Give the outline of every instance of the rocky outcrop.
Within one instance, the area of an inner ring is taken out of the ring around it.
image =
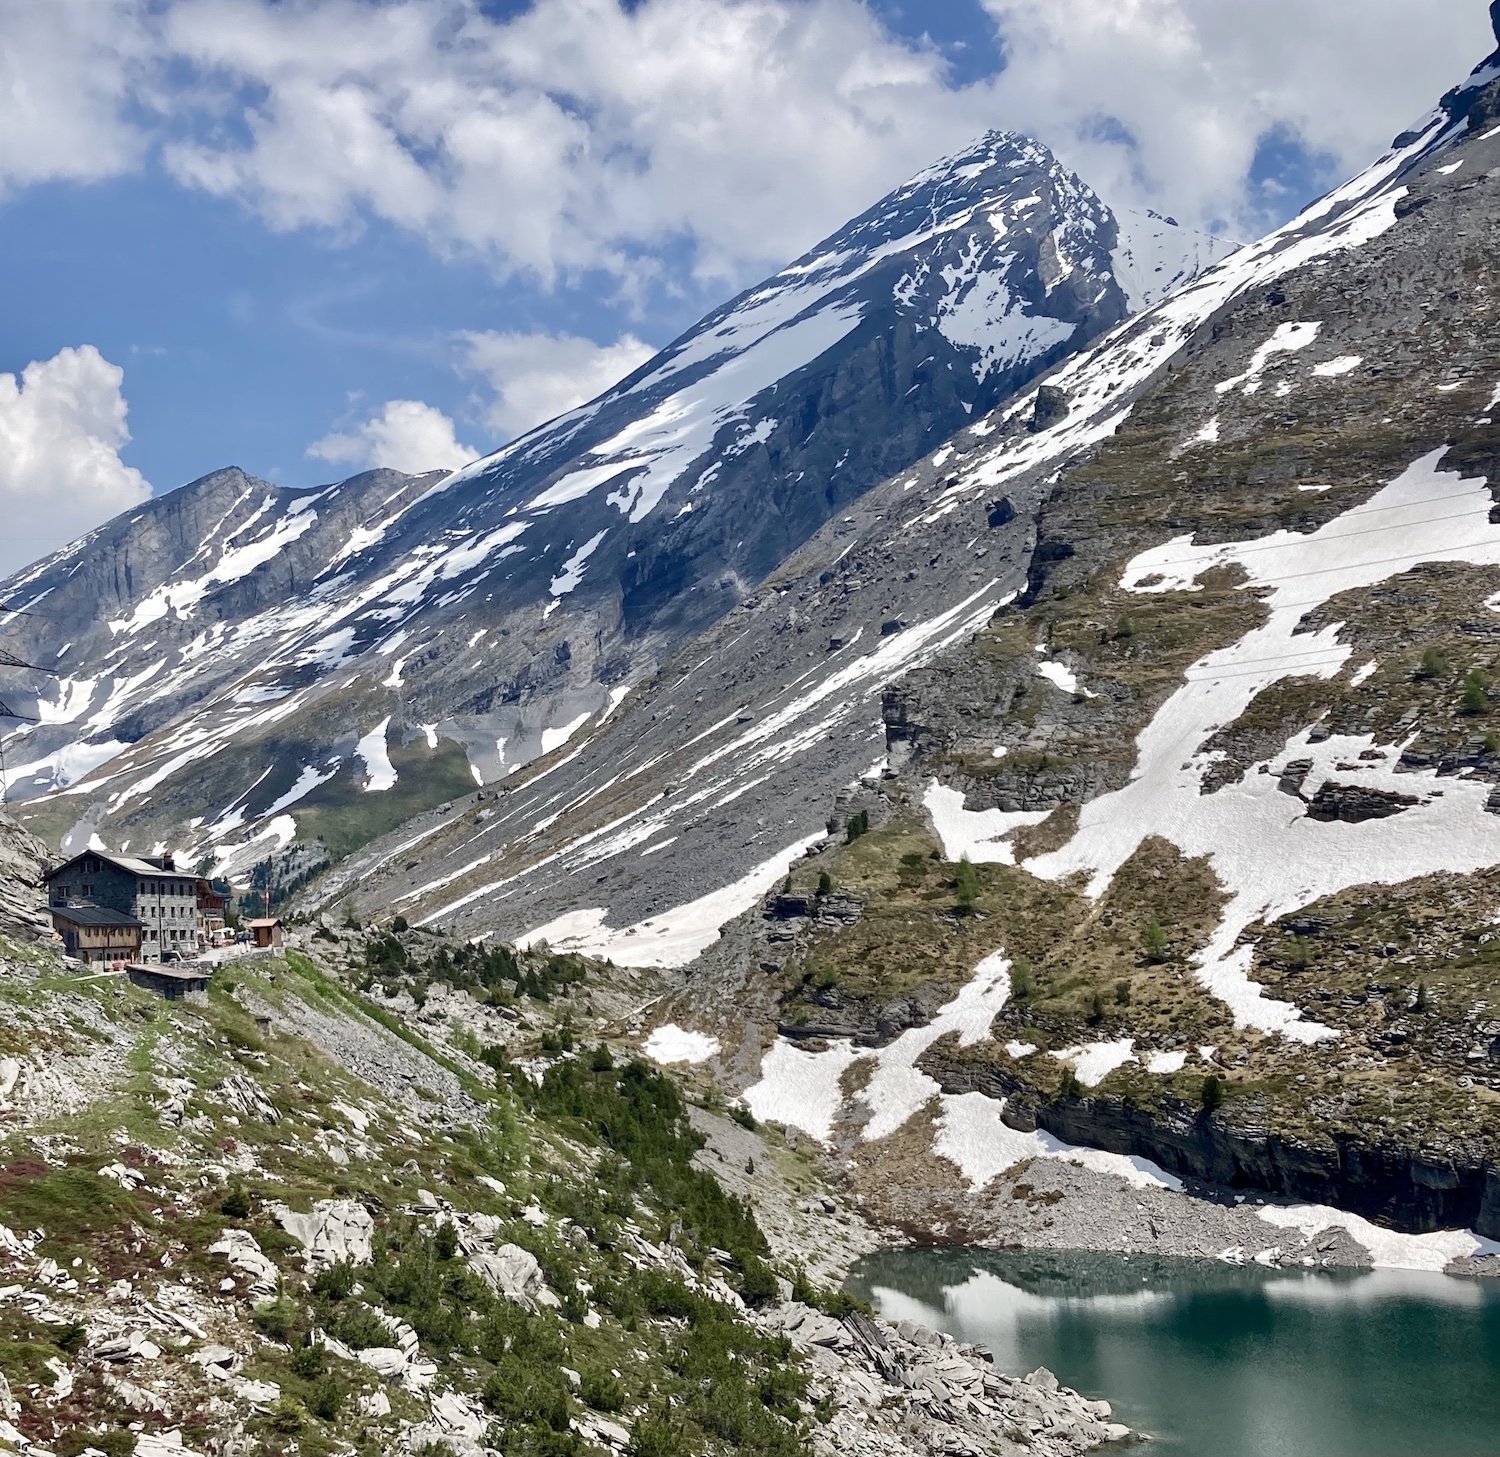
[[[1329,782],[1323,784],[1308,802],[1307,814],[1311,819],[1357,824],[1398,814],[1420,802],[1416,796],[1405,795],[1354,784]]]
[[[0,813],[0,934],[31,940],[43,935],[51,928],[45,909],[46,896],[40,879],[52,856],[44,844],[6,815]]]
[[[945,1058],[940,1047],[922,1065],[949,1093],[977,1092],[1006,1099],[1003,1121],[1022,1131],[1043,1130],[1066,1142],[1150,1160],[1174,1175],[1220,1189],[1250,1189],[1303,1202],[1333,1205],[1406,1232],[1425,1233],[1448,1228],[1471,1228],[1488,1237],[1500,1237],[1500,1167],[1483,1151],[1447,1139],[1426,1150],[1393,1140],[1382,1143],[1341,1131],[1301,1136],[1281,1129],[1266,1099],[1238,1100],[1233,1109],[1210,1113],[1169,1098],[1153,1109],[1107,1095],[1045,1098],[1013,1072]]]
[[[374,1221],[368,1209],[353,1200],[321,1201],[308,1213],[302,1213],[280,1206],[273,1206],[272,1211],[282,1228],[304,1247],[308,1269],[318,1269],[342,1262],[360,1264],[370,1260]]]
[[[1022,1378],[997,1371],[990,1352],[906,1321],[889,1324],[855,1314],[839,1319],[797,1302],[789,1302],[763,1316],[763,1323],[786,1336],[814,1370],[814,1392],[830,1395],[837,1404],[830,1420],[815,1434],[815,1451],[847,1457],[895,1457],[917,1452],[960,1454],[1028,1452],[1035,1457],[1065,1457],[1130,1437],[1129,1428],[1113,1421],[1109,1402],[1092,1401],[1063,1386],[1043,1367]]]

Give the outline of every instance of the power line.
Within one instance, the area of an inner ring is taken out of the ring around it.
[[[43,673],[52,676],[56,676],[55,670],[48,669],[19,658],[0,646],[0,667],[14,668]]]
[[[1307,546],[1321,547],[1331,543],[1389,531],[1408,530],[1417,527],[1490,515],[1492,507],[1437,517],[1429,517],[1410,522],[1383,524],[1364,530],[1338,533],[1323,536],[1316,533],[1292,533],[1283,541],[1265,541],[1243,545],[1235,543],[1205,543],[1201,549],[1205,552],[1233,551],[1231,555],[1218,558],[1210,557],[1181,558],[1169,561],[1147,563],[1150,571],[1178,566],[1199,566],[1205,571],[1217,565],[1232,565],[1241,556],[1256,552],[1293,550]],[[1374,509],[1382,510],[1409,510],[1413,508],[1409,505]]]

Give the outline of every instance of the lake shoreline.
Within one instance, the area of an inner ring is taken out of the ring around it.
[[[860,1261],[847,1287],[903,1331],[916,1324],[987,1350],[998,1366],[1016,1371],[1041,1367],[1087,1397],[1107,1396],[1117,1420],[1149,1438],[1157,1457],[1363,1457],[1400,1452],[1403,1457],[1480,1457],[1491,1450],[1500,1397],[1500,1286],[1427,1271],[1269,1269],[1171,1257],[951,1249],[885,1251]]]
[[[1449,1272],[1482,1279],[1500,1278],[1500,1245],[1463,1230],[1406,1235],[1326,1205],[1289,1205],[1257,1192],[1182,1186],[1144,1162],[1133,1178],[1060,1158],[1033,1159],[1005,1171],[981,1189],[972,1188],[953,1166],[921,1147],[921,1130],[912,1130],[911,1148],[887,1147],[880,1156],[840,1173],[829,1162],[830,1179],[852,1197],[882,1249],[914,1244],[942,1248],[1056,1250],[1220,1260],[1282,1268],[1400,1268]],[[904,1133],[887,1142],[897,1146]]]

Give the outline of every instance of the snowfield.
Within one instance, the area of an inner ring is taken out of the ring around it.
[[[978,1093],[943,1095],[938,1083],[915,1065],[943,1036],[956,1035],[959,1047],[973,1046],[989,1038],[993,1022],[1007,1002],[1011,987],[1009,958],[999,951],[979,962],[966,986],[924,1026],[909,1029],[883,1049],[870,1051],[841,1039],[822,1052],[806,1051],[781,1038],[764,1054],[760,1079],[743,1093],[745,1103],[757,1118],[795,1128],[828,1146],[840,1121],[864,1119],[860,1141],[875,1142],[897,1132],[924,1108],[935,1108],[939,1126],[933,1151],[958,1167],[975,1192],[1026,1158],[1061,1158],[1132,1182],[1180,1190],[1181,1182],[1149,1161],[1069,1145],[1044,1132],[1020,1133],[1003,1123],[1004,1102]],[[1090,1077],[1118,1052],[1118,1048],[1075,1049],[1069,1054]],[[846,1099],[841,1088],[849,1071],[867,1074],[862,1090]]]
[[[1247,976],[1254,948],[1239,943],[1243,932],[1258,921],[1273,920],[1356,884],[1399,882],[1442,871],[1471,872],[1500,861],[1500,821],[1484,810],[1490,786],[1425,772],[1396,774],[1401,745],[1376,745],[1368,738],[1311,739],[1311,728],[1292,740],[1274,760],[1213,794],[1202,794],[1203,780],[1215,761],[1205,746],[1220,726],[1232,723],[1270,686],[1291,676],[1337,677],[1352,656],[1335,625],[1315,633],[1298,631],[1305,614],[1343,592],[1372,587],[1427,561],[1500,565],[1500,527],[1491,523],[1489,486],[1438,470],[1440,450],[1422,459],[1373,498],[1305,536],[1283,531],[1254,541],[1203,546],[1177,538],[1132,560],[1121,582],[1128,591],[1151,593],[1196,590],[1200,575],[1214,567],[1237,566],[1266,606],[1267,621],[1235,644],[1200,659],[1137,740],[1138,760],[1131,783],[1082,807],[1078,832],[1063,849],[1027,862],[1028,871],[1051,880],[1086,871],[1093,896],[1101,896],[1120,867],[1148,836],[1163,835],[1190,857],[1206,856],[1231,897],[1222,924],[1196,966],[1200,982],[1233,1010],[1237,1024],[1311,1043],[1337,1035],[1290,1004],[1267,997]],[[1305,757],[1314,763],[1302,791],[1310,796],[1331,779],[1423,797],[1418,805],[1387,819],[1356,824],[1310,820],[1300,802],[1277,787],[1281,765]],[[1384,751],[1379,759],[1360,760],[1369,751]]]

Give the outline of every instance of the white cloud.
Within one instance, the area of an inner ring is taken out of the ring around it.
[[[796,253],[942,150],[961,144],[991,122],[981,92],[952,92],[938,51],[895,39],[859,0],[647,0],[627,10],[614,0],[544,0],[509,20],[488,19],[474,0],[402,0],[379,7],[379,24],[357,0],[271,7],[262,0],[196,0],[168,11],[165,34],[174,53],[248,106],[243,129],[204,128],[193,119],[164,155],[178,180],[243,202],[275,226],[350,229],[369,216],[413,230],[439,250],[478,254],[498,269],[530,271],[547,283],[599,268],[624,281],[663,271],[656,251],[686,240],[697,279],[737,278]]]
[[[528,333],[487,331],[462,335],[464,369],[485,376],[496,397],[486,412],[486,422],[502,439],[516,436],[604,393],[652,356],[654,349],[628,332],[610,345],[598,345],[589,340],[568,334]]]
[[[1448,0],[1255,0],[1255,4],[1225,4],[1223,0],[983,0],[1005,43],[1009,65],[993,86],[995,106],[1005,125],[1037,134],[1106,197],[1156,206],[1199,226],[1220,218],[1243,235],[1257,234],[1310,199],[1252,187],[1249,174],[1261,139],[1279,134],[1332,161],[1329,184],[1362,168],[1495,45],[1484,4]]]
[[[552,284],[602,270],[620,293],[745,281],[801,251],[924,164],[994,125],[1033,132],[1113,201],[1162,207],[1193,223],[1222,217],[1244,232],[1288,214],[1302,198],[1249,187],[1248,172],[1260,138],[1279,131],[1332,158],[1337,174],[1358,168],[1493,44],[1481,0],[981,0],[1009,63],[1001,75],[958,87],[939,49],[893,35],[867,0],[541,0],[504,19],[475,0],[53,0],[5,5],[6,43],[0,56],[0,183],[113,174],[158,151],[180,183],[243,203],[275,229],[320,228],[346,239],[372,218],[412,233],[443,257],[460,254]]]
[[[61,349],[52,359],[29,363],[19,376],[0,372],[0,515],[6,524],[0,534],[0,574],[11,573],[151,496],[151,488],[140,472],[122,463],[118,450],[131,439],[126,424],[127,406],[121,391],[124,371],[104,358],[93,345]]]
[[[276,6],[265,0],[195,0],[168,8],[163,29],[171,53],[248,107],[243,129],[191,122],[165,158],[179,180],[246,203],[275,227],[353,228],[370,217],[413,231],[439,251],[478,254],[499,270],[531,271],[547,284],[602,268],[627,289],[674,281],[662,253],[685,241],[695,282],[740,281],[799,252],[927,162],[997,125],[1035,133],[1113,200],[1164,207],[1193,223],[1221,217],[1249,230],[1301,201],[1252,192],[1247,177],[1259,138],[1280,130],[1355,170],[1491,47],[1484,6],[1476,0],[1255,0],[983,0],[1010,63],[1002,75],[957,88],[938,49],[893,36],[861,0],[640,0],[541,0],[509,20],[486,15],[476,0],[390,0],[373,11],[359,0]]]
[[[0,7],[5,40],[0,49],[0,188],[52,180],[92,181],[131,169],[145,153],[145,135],[125,115],[132,101],[143,100],[148,90],[153,47],[141,18],[141,7],[132,0],[46,0],[42,3],[11,2]]]
[[[310,446],[307,455],[337,464],[361,468],[384,467],[413,474],[456,468],[478,457],[481,452],[457,441],[454,422],[439,409],[419,401],[395,400],[386,402],[379,412],[347,432],[332,432]]]

